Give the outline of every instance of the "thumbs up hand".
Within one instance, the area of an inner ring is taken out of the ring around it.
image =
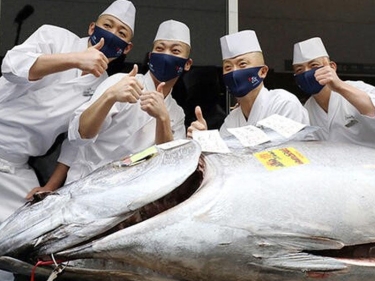
[[[123,102],[136,103],[139,99],[142,94],[143,86],[137,79],[136,76],[138,72],[138,65],[134,64],[133,68],[131,71],[115,84],[108,88],[105,93],[111,97],[114,97],[114,101]]]
[[[95,49],[99,51],[100,51],[100,49],[104,46],[105,40],[104,42],[104,38],[99,39],[101,40],[95,45],[91,47]]]
[[[169,114],[165,105],[164,99],[163,88],[165,86],[165,82],[161,82],[157,87],[156,91],[148,91],[143,93],[140,99],[141,101],[141,109],[148,113],[151,116],[157,119],[169,119]]]
[[[198,105],[195,109],[195,113],[197,120],[191,123],[187,130],[187,136],[188,138],[192,138],[193,131],[198,130],[207,130],[207,123],[203,116],[201,109]]]
[[[108,67],[109,60],[100,50],[104,45],[104,38],[101,38],[99,42],[95,45],[90,47],[83,52],[77,54],[77,60],[78,68],[83,71],[82,75],[90,73],[98,77],[104,73]]]

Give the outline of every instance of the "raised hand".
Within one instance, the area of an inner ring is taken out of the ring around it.
[[[338,93],[346,99],[350,103],[363,115],[373,118],[375,115],[375,107],[371,99],[370,95],[366,92],[347,83],[339,78],[336,72],[336,67],[332,67],[332,65],[327,65],[315,71],[315,76],[316,80],[322,85],[327,85],[329,89]]]
[[[328,65],[325,66],[320,68],[316,70],[315,75],[316,80],[322,85],[328,85],[331,89],[332,90],[338,90],[340,86],[341,86],[343,82],[338,76],[335,69]]]
[[[141,109],[148,113],[151,116],[155,118],[168,118],[169,115],[167,110],[165,106],[164,99],[163,88],[165,84],[165,82],[163,82],[158,85],[156,91],[151,91],[145,92],[141,95],[140,99],[141,103]]]
[[[142,94],[143,86],[137,79],[136,76],[138,72],[138,65],[135,64],[129,74],[124,76],[121,80],[112,86],[106,91],[107,93],[115,96],[115,101],[121,102],[136,103]]]
[[[88,49],[81,53],[79,53],[78,60],[78,68],[82,70],[83,71],[82,75],[84,75],[90,73],[97,77],[99,77],[105,72],[108,67],[109,60],[108,59],[100,50],[104,45],[104,38],[100,38],[102,39],[95,45],[88,48]]]
[[[192,138],[193,131],[198,130],[207,130],[207,123],[203,116],[200,106],[197,106],[195,109],[195,113],[197,120],[191,123],[187,130],[187,136],[188,138]]]

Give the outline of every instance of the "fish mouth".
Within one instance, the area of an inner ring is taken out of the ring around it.
[[[134,211],[132,215],[111,229],[107,232],[103,234],[99,235],[101,237],[95,237],[95,239],[108,235],[122,229],[127,228],[134,225],[147,220],[172,208],[180,204],[191,197],[200,187],[204,177],[205,166],[205,162],[202,156],[200,156],[196,170],[180,185],[175,188],[174,190],[162,197],[152,202],[145,205]]]

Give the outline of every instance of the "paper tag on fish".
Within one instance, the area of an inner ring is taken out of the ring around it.
[[[304,128],[306,125],[295,121],[286,117],[280,115],[274,114],[264,119],[257,122],[257,127],[261,126],[269,128],[275,131],[286,138],[288,138],[295,134]]]
[[[286,148],[282,148],[268,151],[264,151],[253,154],[268,170],[276,170],[282,168],[288,167],[305,164],[309,163],[309,160],[298,151],[295,148],[290,147]]]
[[[131,166],[137,164],[146,160],[152,157],[158,153],[156,146],[152,146],[140,152],[129,156],[125,158],[120,161],[119,166]]]
[[[248,147],[254,146],[270,141],[270,138],[260,129],[252,125],[247,125],[249,126],[245,126],[236,128],[228,128],[227,130],[231,133],[240,141],[243,146]]]
[[[187,139],[178,139],[176,140],[175,140],[161,144],[157,145],[160,148],[164,150],[166,150],[174,148],[185,144],[191,141]]]
[[[193,139],[197,141],[200,145],[203,152],[225,153],[230,153],[230,151],[228,147],[224,141],[221,137],[218,130],[209,130],[201,131],[197,130],[192,132]]]

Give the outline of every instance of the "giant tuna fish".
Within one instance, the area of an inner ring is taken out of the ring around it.
[[[232,154],[203,153],[200,160],[190,159],[196,169],[191,170],[183,177],[190,179],[187,183],[177,182],[174,190],[167,186],[165,191],[153,196],[148,200],[142,195],[142,204],[136,204],[121,220],[121,227],[109,227],[86,239],[71,240],[75,233],[67,231],[61,238],[56,238],[60,227],[52,226],[49,232],[45,229],[43,234],[38,234],[32,229],[33,236],[28,238],[29,227],[35,225],[27,223],[27,212],[20,218],[16,215],[3,226],[1,232],[7,228],[8,234],[1,233],[0,248],[1,254],[18,258],[47,258],[50,253],[59,261],[73,260],[73,266],[68,265],[60,278],[68,280],[73,276],[78,280],[186,280],[190,281],[205,280],[227,281],[238,280],[286,281],[323,279],[330,281],[375,280],[375,261],[373,248],[375,244],[375,149],[341,143],[288,141],[255,149],[243,148],[230,142]],[[28,269],[27,264],[10,257],[1,257],[0,267],[22,273],[21,266]],[[153,186],[151,174],[156,176],[157,170],[145,170],[144,181],[140,178],[134,185]],[[169,151],[181,150],[185,146],[197,146],[193,140],[184,145],[173,148]],[[20,219],[24,220],[26,228],[11,228]],[[135,190],[132,181],[128,180],[125,189]],[[67,200],[65,204],[84,211]],[[159,206],[158,215],[152,210],[155,205]],[[157,160],[159,154],[143,163]],[[172,177],[172,173],[164,173],[165,179]],[[110,210],[103,210],[108,218]],[[82,213],[82,217],[95,215]],[[114,171],[106,173],[107,179]],[[187,161],[190,157],[184,157],[181,161]],[[140,213],[144,216],[136,221]],[[172,200],[176,195],[182,198]],[[77,217],[79,212],[71,211]],[[14,245],[6,248],[8,242]],[[104,191],[99,194],[106,198]],[[132,200],[136,200],[136,196],[132,194]],[[82,227],[78,219],[78,228]]]

